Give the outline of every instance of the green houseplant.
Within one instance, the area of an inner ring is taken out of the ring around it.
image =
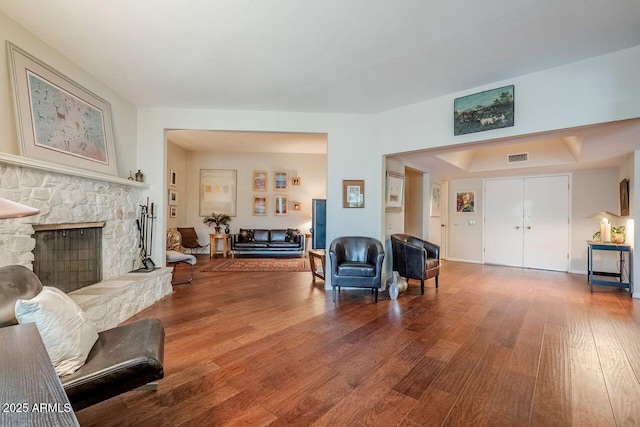
[[[223,213],[216,214],[214,211],[210,216],[208,216],[203,219],[203,223],[211,227],[215,223],[215,228],[216,234],[220,234],[221,225],[228,226],[232,218],[228,215]]]
[[[611,226],[611,241],[615,243],[621,244],[625,242],[626,240],[625,226],[617,226],[619,227]],[[599,230],[593,234],[593,240],[600,240],[601,234]]]

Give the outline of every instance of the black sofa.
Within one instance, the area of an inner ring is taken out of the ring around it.
[[[234,258],[237,255],[268,256],[298,256],[303,257],[305,248],[305,235],[300,233],[297,229],[240,229],[239,233],[231,235],[231,253]]]

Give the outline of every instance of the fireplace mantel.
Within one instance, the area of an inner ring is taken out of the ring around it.
[[[130,180],[125,178],[97,173],[92,171],[74,168],[19,156],[0,152],[0,163],[52,172],[79,177],[108,182],[145,189],[149,189],[151,185],[144,183]]]

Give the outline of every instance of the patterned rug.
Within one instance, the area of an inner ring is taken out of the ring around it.
[[[234,272],[262,272],[267,271],[292,272],[309,271],[309,266],[306,259],[300,258],[237,258],[233,259],[228,259],[219,264],[210,266],[203,270],[203,272],[215,272],[219,271]]]

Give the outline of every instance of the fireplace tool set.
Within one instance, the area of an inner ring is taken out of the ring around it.
[[[151,258],[151,254],[153,245],[154,219],[154,203],[149,204],[149,199],[147,198],[147,205],[140,205],[141,209],[140,218],[136,220],[137,227],[139,232],[139,242],[141,267],[132,272],[146,272],[155,270],[157,268]]]

